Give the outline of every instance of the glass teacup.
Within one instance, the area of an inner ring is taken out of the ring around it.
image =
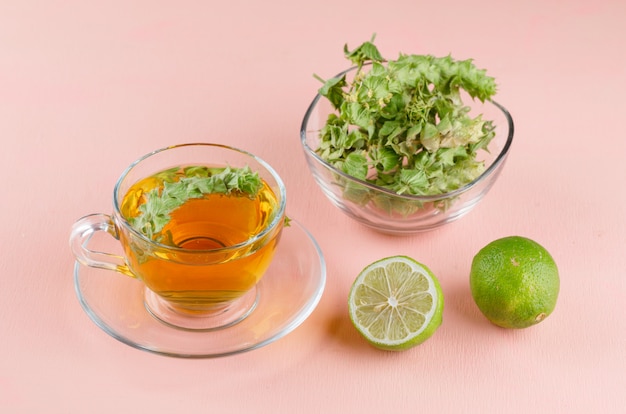
[[[94,214],[83,217],[74,224],[70,237],[70,245],[77,260],[83,265],[115,271],[137,279],[145,285],[145,305],[149,312],[165,323],[179,328],[209,330],[231,325],[244,318],[253,310],[257,300],[256,287],[270,265],[283,228],[285,217],[286,193],[282,180],[273,168],[254,154],[219,144],[186,144],[161,149],[141,157],[125,170],[113,190],[113,215]],[[124,255],[93,251],[88,247],[93,235],[101,230],[119,240]]]

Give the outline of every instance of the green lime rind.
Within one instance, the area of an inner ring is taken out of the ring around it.
[[[426,266],[407,256],[391,256],[377,261],[367,266],[355,280],[350,290],[348,302],[350,321],[367,342],[379,349],[394,351],[406,350],[418,345],[430,338],[442,323],[444,303],[441,287],[436,277]]]
[[[510,236],[493,241],[481,249],[473,259],[470,272],[470,287],[473,299],[483,315],[494,324],[503,328],[522,329],[538,324],[547,318],[555,310],[560,288],[560,281],[557,265],[548,251],[538,243],[528,238],[517,236]]]

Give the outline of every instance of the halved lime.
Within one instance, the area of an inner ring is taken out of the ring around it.
[[[443,295],[438,281],[431,271],[424,265],[407,256],[392,256],[377,261],[367,266],[355,280],[350,291],[348,304],[351,321],[359,332],[369,343],[378,348],[388,350],[405,350],[422,343],[432,335],[442,323]]]

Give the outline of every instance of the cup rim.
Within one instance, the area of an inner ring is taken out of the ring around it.
[[[138,158],[129,165],[123,172],[118,179],[114,187],[113,194],[113,204],[115,215],[131,233],[145,242],[158,248],[163,250],[167,250],[179,253],[192,254],[211,254],[229,252],[240,249],[254,243],[263,238],[274,230],[284,219],[284,215],[286,207],[286,189],[283,180],[273,167],[268,163],[259,157],[247,151],[234,147],[222,144],[214,143],[210,143],[194,142],[174,145],[160,148],[150,152]],[[149,238],[144,234],[133,227],[120,211],[119,198],[119,192],[121,184],[131,171],[139,164],[143,161],[162,152],[179,148],[192,146],[216,147],[234,151],[249,157],[259,164],[268,171],[276,182],[279,190],[280,199],[276,213],[272,221],[260,232],[254,234],[244,241],[236,244],[214,249],[187,249],[175,246],[166,245],[153,240]]]
[[[511,115],[507,109],[502,105],[495,101],[490,99],[484,101],[492,104],[502,112],[507,122],[508,130],[508,134],[505,144],[491,164],[483,173],[472,181],[452,191],[435,195],[422,195],[400,194],[390,190],[352,176],[338,169],[330,164],[322,158],[307,144],[308,124],[311,116],[319,101],[323,96],[317,93],[307,109],[301,124],[300,131],[300,137],[302,146],[307,154],[312,157],[323,166],[347,180],[355,182],[369,189],[394,197],[412,201],[429,202],[445,199],[457,196],[469,190],[490,176],[503,162],[508,154],[513,141],[514,131],[514,123]],[[357,69],[359,66],[353,66],[332,77],[337,78]],[[369,62],[362,66],[372,65]]]

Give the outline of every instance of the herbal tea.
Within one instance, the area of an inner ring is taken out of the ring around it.
[[[158,244],[141,246],[128,240],[123,242],[129,266],[133,273],[145,283],[148,288],[181,310],[191,312],[209,311],[241,296],[255,286],[270,265],[282,226],[282,222],[271,233],[250,244],[238,246],[266,229],[275,218],[278,204],[277,197],[267,183],[247,168],[235,169],[228,167],[187,166],[168,169],[141,180],[129,188],[121,203],[121,213],[130,225]]]

